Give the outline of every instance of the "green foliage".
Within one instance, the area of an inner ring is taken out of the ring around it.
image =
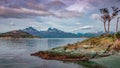
[[[119,39],[120,39],[120,31],[116,33],[116,37]]]

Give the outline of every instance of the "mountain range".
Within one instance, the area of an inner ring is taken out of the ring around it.
[[[24,29],[13,31],[12,31],[5,33],[0,34],[1,38],[3,36],[9,36],[7,35],[14,37],[25,37],[23,36],[28,37],[36,37],[49,38],[74,38],[87,37],[92,37],[101,36],[99,35],[104,34],[104,32],[90,33],[82,33],[74,34],[76,33],[65,32],[61,30],[54,28],[48,28],[47,30],[43,31],[39,31],[32,27],[29,27]],[[11,35],[12,34],[14,35]]]
[[[102,32],[92,33],[80,33],[74,34],[76,33],[65,32],[61,30],[54,28],[48,28],[47,30],[43,31],[39,31],[33,28],[34,27],[29,27],[22,30],[26,32],[27,32],[35,36],[39,36],[43,38],[73,38],[86,37],[93,37],[100,36],[100,35],[105,33],[101,31]]]
[[[62,31],[58,29],[54,28],[49,28],[45,31],[39,31],[33,28],[33,27],[29,27],[22,30],[24,31],[31,34],[35,36],[39,36],[43,38],[77,38],[80,37],[76,34]]]

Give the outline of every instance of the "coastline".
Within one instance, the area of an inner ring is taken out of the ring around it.
[[[83,42],[72,43],[74,44],[68,44],[64,46],[59,47],[50,49],[50,50],[45,51],[41,51],[31,54],[31,56],[37,56],[43,59],[51,60],[55,60],[70,61],[87,61],[91,59],[105,57],[113,55],[120,50],[120,49],[118,46],[116,50],[116,46],[114,46],[115,41],[114,41],[112,37],[93,37],[95,38],[91,38],[81,41]],[[120,46],[120,40],[119,42],[118,40],[116,45]]]

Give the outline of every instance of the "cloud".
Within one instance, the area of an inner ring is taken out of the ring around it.
[[[38,10],[39,9],[48,11],[52,13],[51,17],[52,16],[60,18],[69,18],[76,17],[80,17],[84,14],[83,13],[74,11],[70,11],[66,10],[67,5],[65,5],[67,4],[62,1],[58,0],[50,0],[52,1],[46,4],[41,4],[43,3],[37,4],[32,3],[34,2],[29,2],[26,4],[30,7]]]
[[[77,25],[81,25],[81,23],[77,22],[78,23],[74,23]]]
[[[92,5],[93,4],[89,4],[91,3],[87,0],[76,0],[75,3],[67,7],[66,10],[70,11],[81,12],[83,13],[86,12],[86,11],[94,8]]]
[[[63,12],[55,13],[54,14],[55,16],[59,18],[70,18],[77,17],[81,17],[85,14],[83,13],[71,11],[61,11]]]
[[[36,16],[54,16],[60,18],[67,18],[76,17],[80,17],[84,14],[82,13],[70,11],[66,11],[58,12],[54,13],[56,12],[52,12],[41,10],[36,10],[24,8],[12,8],[1,6],[0,7],[0,17],[3,18],[24,18]]]
[[[52,13],[45,11],[39,10],[39,11],[25,8],[18,8],[20,9],[16,8],[10,8],[2,6],[0,6],[0,17],[3,18],[21,18],[35,16],[45,16],[52,15]]]
[[[99,20],[100,18],[100,14],[92,14],[91,17],[91,19],[95,20]]]
[[[39,3],[41,4],[34,4],[31,2],[27,2],[26,5],[32,9],[41,10],[48,10],[46,8],[47,6],[43,4]]]
[[[2,5],[0,7],[0,17],[3,18],[26,18],[36,16],[52,16],[60,18],[68,18],[77,17],[81,17],[84,13],[76,11],[66,10],[67,6],[69,10],[69,6],[71,9],[73,9],[77,6],[73,6],[72,8],[68,5],[70,4],[68,4],[61,0],[47,0],[43,1],[43,0],[42,1],[36,0],[32,1],[34,0],[26,0],[28,1],[21,0],[19,4],[17,1],[13,0],[10,1],[6,0],[7,1],[3,1]],[[66,1],[69,2],[71,1]],[[82,8],[81,10],[83,10]],[[75,2],[76,4],[76,1]]]
[[[15,26],[15,23],[14,22],[10,22],[11,27],[12,26]]]
[[[51,10],[55,10],[56,11],[61,10],[65,8],[66,8],[67,5],[63,2],[59,0],[54,0],[49,3],[47,5],[46,3],[47,9]]]
[[[5,18],[22,18],[36,16],[50,16],[50,15],[55,17],[62,18],[80,17],[83,15],[83,14],[93,12],[89,10],[93,10],[95,8],[100,8],[101,5],[101,7],[105,6],[103,7],[110,6],[113,2],[116,6],[117,5],[120,3],[120,1],[116,0],[112,1],[114,0],[19,0],[21,1],[13,0],[1,0],[0,3],[0,17]],[[4,7],[5,6],[7,7]]]
[[[72,30],[72,31],[83,30],[89,30],[94,28],[94,26],[87,25],[89,26],[83,26]]]
[[[59,24],[54,22],[49,21],[47,22],[43,22],[50,27],[59,28],[60,28],[64,27]]]

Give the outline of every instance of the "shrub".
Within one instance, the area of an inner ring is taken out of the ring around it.
[[[120,31],[116,33],[116,37],[119,39],[120,39]]]

